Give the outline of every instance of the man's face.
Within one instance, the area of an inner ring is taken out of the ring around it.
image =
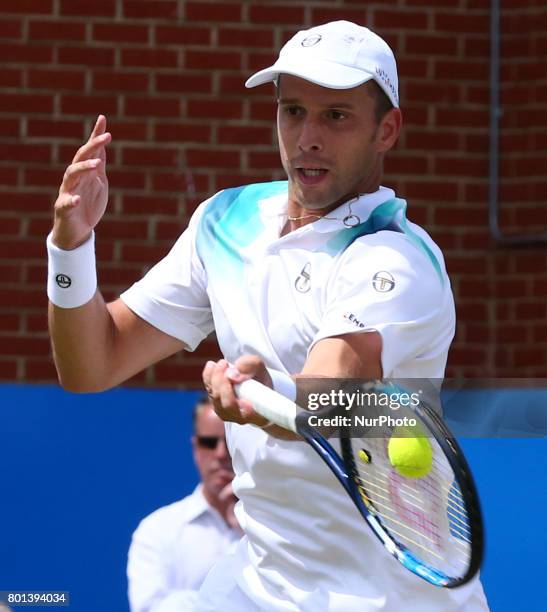
[[[358,194],[377,190],[382,170],[382,156],[386,149],[382,137],[384,133],[375,121],[375,101],[369,92],[372,82],[352,89],[340,90],[328,89],[289,75],[281,75],[278,95],[278,136],[282,163],[289,179],[289,200],[308,210],[330,210]]]
[[[204,488],[211,496],[216,497],[225,486],[231,482],[234,476],[231,460],[226,446],[224,422],[218,417],[210,405],[201,406],[197,414],[194,437],[192,439],[194,457]]]

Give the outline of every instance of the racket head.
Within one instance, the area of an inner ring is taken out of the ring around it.
[[[481,565],[484,547],[483,523],[479,499],[469,466],[458,444],[438,414],[423,400],[415,406],[400,407],[396,418],[406,417],[415,419],[421,432],[426,436],[433,453],[432,469],[421,478],[411,478],[401,475],[391,464],[388,453],[388,443],[396,428],[394,424],[367,430],[360,426],[343,427],[340,431],[342,456],[348,478],[347,489],[357,507],[386,548],[404,567],[434,585],[451,588],[463,585],[474,577]],[[402,389],[393,383],[377,382],[373,388],[376,394],[391,394]],[[360,408],[362,412],[371,416],[371,408]],[[367,384],[367,392],[371,393],[371,387]]]

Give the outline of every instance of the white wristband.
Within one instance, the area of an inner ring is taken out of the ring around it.
[[[287,374],[278,370],[267,368],[267,370],[272,380],[273,390],[279,393],[294,402],[296,400],[297,392],[296,382]]]
[[[95,255],[95,236],[93,231],[91,237],[84,243],[75,249],[67,251],[59,248],[52,242],[51,234],[47,236],[48,268],[47,294],[50,301],[55,305],[62,308],[75,308],[83,305],[90,301],[96,292],[97,286]]]

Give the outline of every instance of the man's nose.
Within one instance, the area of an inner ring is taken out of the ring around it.
[[[303,152],[312,151],[317,152],[323,150],[323,143],[321,126],[319,124],[318,120],[308,117],[302,122],[298,142],[298,146]]]

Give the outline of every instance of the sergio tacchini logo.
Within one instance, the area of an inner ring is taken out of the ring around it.
[[[373,286],[376,291],[381,292],[388,292],[392,290],[395,286],[395,281],[393,277],[389,272],[385,271],[378,271],[373,277]]]

